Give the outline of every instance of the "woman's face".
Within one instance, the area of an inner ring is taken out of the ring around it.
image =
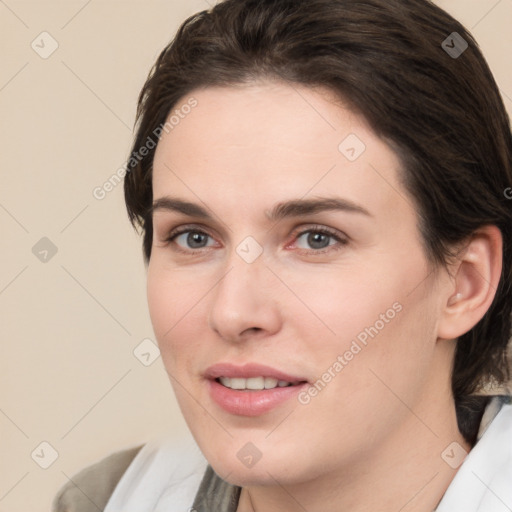
[[[418,417],[435,418],[432,404],[440,397],[449,395],[449,356],[439,357],[436,328],[441,309],[437,278],[429,271],[417,226],[417,215],[412,201],[398,179],[399,161],[389,147],[373,133],[361,117],[334,103],[327,91],[273,83],[197,90],[192,95],[198,105],[180,110],[190,97],[174,108],[182,114],[157,145],[153,169],[154,237],[148,272],[148,296],[151,318],[164,362],[185,419],[204,454],[219,475],[238,485],[312,480],[327,472],[352,467],[405,436],[413,436],[421,426]]]

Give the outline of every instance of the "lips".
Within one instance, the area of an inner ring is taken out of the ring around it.
[[[278,380],[289,382],[303,382],[307,380],[303,377],[291,375],[275,369],[271,367],[263,365],[251,363],[242,366],[238,366],[228,363],[219,363],[208,368],[205,373],[205,377],[209,379],[216,379],[220,377],[238,378],[265,377],[274,378]]]
[[[309,383],[302,377],[288,374],[268,366],[256,364],[249,364],[238,366],[227,363],[221,363],[208,368],[205,374],[209,388],[210,395],[213,401],[228,413],[235,415],[252,417],[261,415],[279,406],[300,392]]]
[[[297,384],[288,381],[280,380],[270,377],[257,376],[259,377],[243,378],[220,377],[216,380],[226,387],[237,390],[254,390],[273,389],[277,387],[285,387]]]

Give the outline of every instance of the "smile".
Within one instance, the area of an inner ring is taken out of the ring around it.
[[[221,363],[210,367],[204,374],[210,397],[215,404],[231,415],[253,417],[262,415],[285,404],[289,400],[295,397],[310,384],[304,379],[264,365],[251,363],[240,366],[229,363]]]
[[[287,387],[298,384],[283,380],[279,380],[272,377],[264,377],[241,378],[220,377],[216,380],[226,387],[235,390],[256,390],[273,389],[279,387]]]

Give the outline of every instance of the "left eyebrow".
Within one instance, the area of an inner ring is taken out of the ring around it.
[[[340,211],[361,214],[371,217],[373,217],[369,211],[360,205],[346,199],[336,197],[332,198],[322,198],[303,200],[294,200],[278,203],[272,210],[264,212],[270,221],[276,222],[287,217],[296,217],[310,215],[320,213],[326,211]]]
[[[337,197],[331,198],[320,197],[322,198],[292,200],[279,203],[270,210],[265,211],[266,217],[272,222],[276,222],[289,217],[298,217],[316,214],[327,211],[341,211],[351,213],[361,214],[370,217],[374,217],[367,209],[349,200]],[[175,211],[188,216],[209,220],[213,219],[212,215],[204,208],[198,204],[167,196],[164,196],[154,201],[149,211],[150,214],[160,210]]]

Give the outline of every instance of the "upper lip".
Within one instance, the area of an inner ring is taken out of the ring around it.
[[[297,376],[289,374],[268,366],[254,363],[249,363],[242,365],[236,365],[229,363],[219,363],[209,367],[205,372],[205,377],[212,380],[222,377],[239,378],[264,377],[270,377],[281,381],[292,382],[305,382],[307,379]]]

